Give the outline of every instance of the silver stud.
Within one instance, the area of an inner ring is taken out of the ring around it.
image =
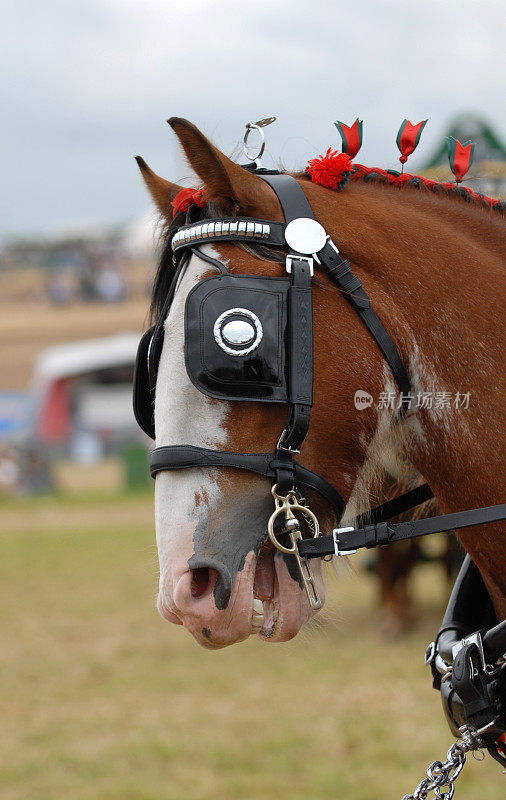
[[[226,222],[222,223],[222,235],[224,236],[228,236],[230,231],[230,224],[229,222]]]
[[[215,322],[213,331],[215,340],[219,347],[229,355],[236,357],[247,355],[258,347],[263,337],[263,331],[261,323],[257,316],[249,310],[244,308],[232,308],[222,313]],[[228,346],[231,344],[240,345],[244,343],[245,347],[239,349]],[[230,320],[238,315],[241,319]]]
[[[232,223],[230,223],[230,234],[233,235],[237,235],[238,223],[236,222]]]
[[[246,234],[246,223],[244,222],[240,222],[238,226],[238,234],[242,236]]]
[[[248,222],[246,226],[246,235],[249,237],[253,237],[254,233],[255,227],[254,223],[250,223]]]
[[[216,222],[215,225],[215,231],[214,235],[218,237],[222,235],[222,223],[220,222]]]
[[[262,227],[263,229],[262,238],[267,238],[270,234],[270,226],[267,224],[263,224]]]
[[[255,223],[254,226],[254,234],[255,238],[261,238],[262,236],[262,224],[260,223]]]

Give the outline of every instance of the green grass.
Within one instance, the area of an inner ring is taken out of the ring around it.
[[[423,650],[438,626],[444,590],[433,567],[423,567],[417,580],[421,621],[406,638],[389,644],[382,641],[373,609],[375,582],[369,575],[344,573],[332,583],[328,608],[315,624],[286,645],[266,645],[255,639],[220,652],[202,651],[184,630],[160,620],[154,608],[158,570],[150,514],[151,494],[115,498],[115,503],[65,501],[60,518],[57,505],[52,510],[52,525],[36,526],[39,505],[19,506],[19,527],[16,531],[10,507],[9,533],[1,535],[0,594],[0,709],[0,797],[4,800],[236,800],[303,800],[310,799],[395,800],[416,786],[431,759],[442,758],[452,740],[423,661]],[[471,758],[457,784],[457,800],[504,799],[506,779],[490,757],[480,765]],[[129,522],[130,505],[145,504],[146,523]],[[119,525],[117,503],[124,504],[124,519]],[[85,525],[92,507],[94,524]]]

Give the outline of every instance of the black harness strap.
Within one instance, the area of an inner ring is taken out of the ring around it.
[[[357,527],[360,528],[372,522],[383,522],[399,515],[433,498],[434,495],[429,485],[426,483],[400,495],[366,512],[358,517],[356,521]]]
[[[271,186],[277,196],[283,211],[286,224],[301,217],[315,219],[310,205],[303,191],[295,180],[295,183],[299,191],[295,190],[293,177],[285,174],[279,174],[275,175],[261,175],[262,179]]]
[[[283,450],[298,452],[308,432],[310,420],[310,411],[313,401],[313,320],[311,278],[311,273],[308,262],[293,257],[291,269],[292,281],[288,294],[288,340],[289,412],[280,443]],[[280,487],[281,490],[289,491],[291,486]]]
[[[364,548],[370,549],[379,546],[436,533],[500,521],[506,519],[506,503],[487,507],[462,511],[414,521],[389,524],[385,522],[368,525],[356,530],[341,529],[337,528],[332,535],[299,541],[298,545],[300,555],[309,558],[321,557],[327,555],[343,555]]]
[[[405,412],[409,409],[410,401],[411,384],[406,370],[398,352],[390,336],[372,307],[368,296],[362,285],[360,279],[351,272],[351,268],[347,260],[342,259],[337,249],[329,239],[324,247],[317,255],[332,282],[338,287],[355,310],[376,342],[383,356],[389,365],[401,395],[400,411]]]

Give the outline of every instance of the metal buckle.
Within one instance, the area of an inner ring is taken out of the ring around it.
[[[434,661],[436,654],[436,644],[433,640],[427,647],[425,653],[424,661],[425,665],[430,665]]]
[[[314,260],[312,256],[297,255],[293,254],[286,255],[286,272],[291,275],[292,269],[292,260],[304,261],[308,264],[310,271],[311,278],[314,273]]]
[[[334,545],[334,554],[337,556],[347,556],[355,553],[358,551],[355,549],[345,550],[341,550],[339,544],[339,534],[345,532],[349,532],[355,530],[353,526],[349,527],[345,527],[339,528],[334,529],[332,533],[333,537]]]
[[[326,244],[328,244],[336,253],[340,255],[339,249],[338,248],[333,241],[330,236],[327,236]]]
[[[287,432],[284,428],[278,440],[276,447],[277,450],[281,450],[295,454],[300,454],[300,449],[292,448],[289,446],[287,447],[282,445]]]
[[[459,651],[465,646],[471,644],[475,644],[478,650],[482,669],[485,673],[487,668],[487,664],[484,652],[482,637],[481,632],[476,632],[464,638],[458,643],[453,646],[452,651],[452,657],[454,662]]]

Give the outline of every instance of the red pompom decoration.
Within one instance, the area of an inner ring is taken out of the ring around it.
[[[171,202],[173,209],[173,217],[175,217],[179,211],[185,211],[193,204],[195,204],[202,208],[206,203],[205,188],[203,187],[197,190],[193,188],[185,188],[180,191]]]
[[[339,153],[329,147],[325,155],[321,155],[317,158],[309,160],[306,173],[310,175],[312,181],[327,188],[334,190],[339,190],[345,185],[353,169],[350,156],[346,153]]]

